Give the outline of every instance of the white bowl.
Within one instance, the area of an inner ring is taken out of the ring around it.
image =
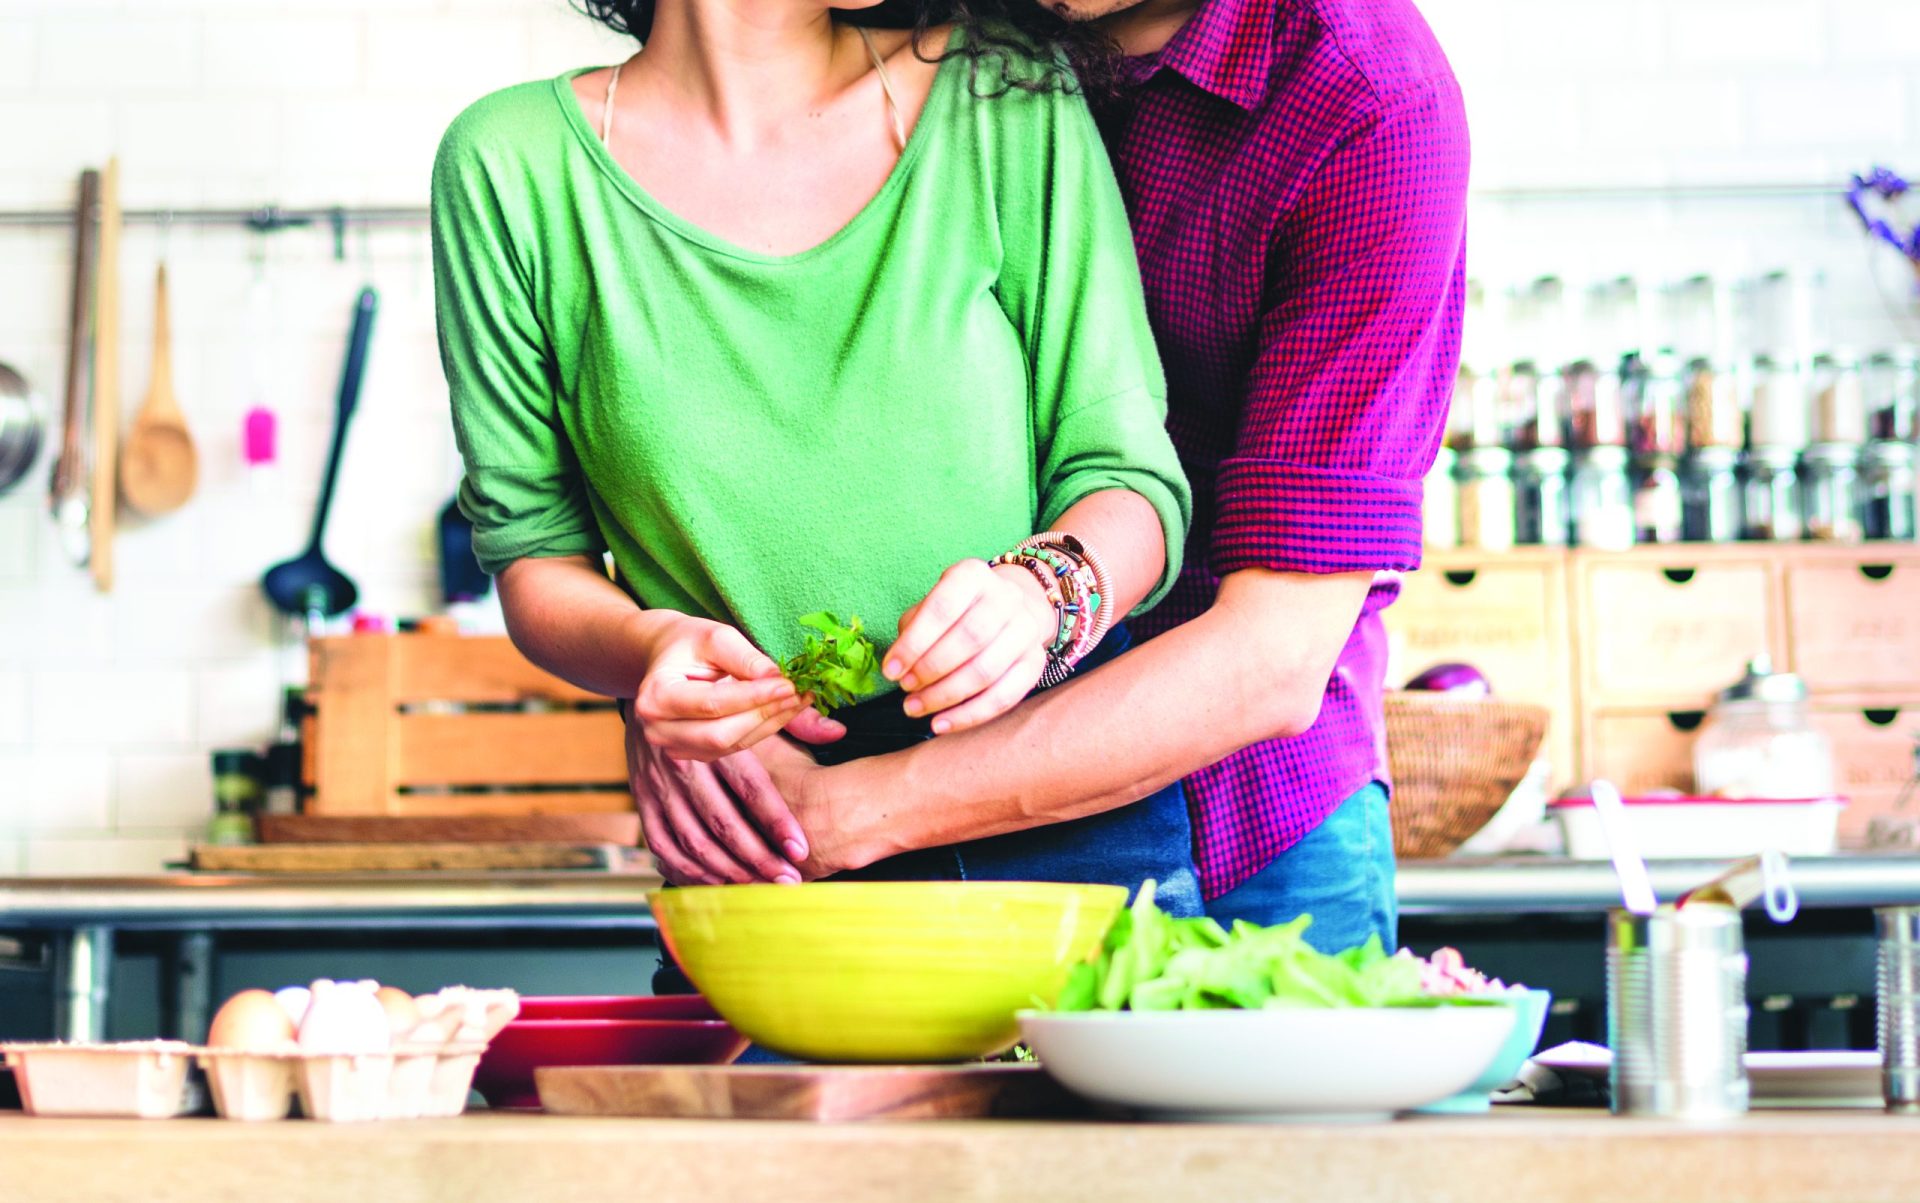
[[[1174,1117],[1235,1118],[1381,1118],[1448,1098],[1466,1088],[1490,1065],[1515,1022],[1516,1009],[1504,1006],[1444,1006],[1427,1008],[1276,1009],[1160,1012],[1022,1013],[1022,1034],[1047,1071],[1070,1089],[1090,1099]]]

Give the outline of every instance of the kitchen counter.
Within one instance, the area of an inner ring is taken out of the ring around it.
[[[359,931],[467,931],[497,928],[649,932],[655,927],[644,897],[659,881],[649,874],[550,872],[490,874],[374,874],[325,876],[182,874],[127,878],[0,878],[0,931],[45,932],[53,942],[58,1034],[69,1039],[101,1039],[115,938],[128,930],[178,933],[178,962],[194,970],[176,975],[181,1031],[194,1031],[208,1013],[209,966],[215,933],[240,930]],[[1617,887],[1609,864],[1540,856],[1412,862],[1399,867],[1398,890],[1402,915],[1598,914],[1618,902]],[[1796,860],[1791,871],[1803,907],[1837,909],[1920,902],[1920,856],[1854,855]],[[1666,898],[1710,878],[1728,861],[1660,861],[1651,868],[1655,887]]]
[[[715,1203],[894,1203],[901,1200],[1165,1202],[1184,1199],[1476,1203],[1505,1197],[1657,1203],[1863,1203],[1920,1198],[1919,1120],[1870,1111],[1762,1112],[1710,1128],[1614,1118],[1602,1112],[1500,1109],[1490,1116],[1424,1118],[1363,1125],[1197,1125],[996,1121],[839,1125],[627,1120],[479,1114],[453,1120],[341,1125],[289,1122],[249,1125],[210,1120],[94,1121],[0,1116],[0,1197],[19,1203],[377,1200],[381,1203],[629,1199]]]

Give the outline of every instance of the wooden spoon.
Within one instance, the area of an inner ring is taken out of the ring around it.
[[[172,382],[166,268],[163,262],[156,272],[153,363],[151,387],[122,448],[119,480],[124,498],[134,510],[152,517],[180,508],[193,494],[197,478],[197,453],[176,398]]]

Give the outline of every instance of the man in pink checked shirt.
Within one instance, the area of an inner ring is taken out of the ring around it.
[[[1099,112],[1130,214],[1151,316],[1168,377],[1170,430],[1195,490],[1195,517],[1182,574],[1167,602],[1131,623],[1139,646],[988,724],[825,769],[780,739],[710,765],[665,763],[631,738],[643,819],[683,881],[796,880],[866,866],[895,855],[1100,815],[1183,779],[1191,815],[1198,881],[1209,915],[1273,923],[1311,912],[1310,939],[1329,951],[1394,933],[1395,912],[1381,712],[1386,643],[1380,613],[1398,592],[1393,574],[1419,565],[1422,481],[1440,440],[1460,344],[1468,138],[1458,85],[1412,0],[1059,0],[1063,16],[1099,21],[1127,55],[1124,96]],[[675,822],[654,798],[676,793]]]

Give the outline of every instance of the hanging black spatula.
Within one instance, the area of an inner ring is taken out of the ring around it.
[[[327,561],[321,548],[349,422],[357,403],[378,299],[375,289],[363,288],[357,298],[341,382],[328,459],[308,546],[300,556],[271,567],[262,579],[263,588],[270,601],[283,612],[312,619],[337,615],[354,606],[358,591],[353,581]]]

